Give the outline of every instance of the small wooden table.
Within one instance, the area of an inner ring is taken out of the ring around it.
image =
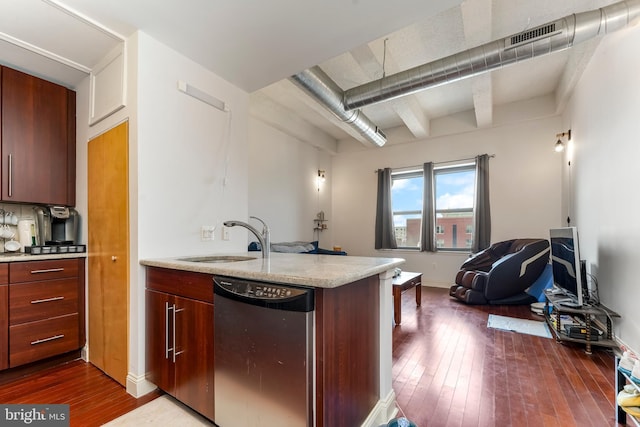
[[[393,291],[394,317],[395,324],[398,325],[401,323],[401,296],[402,292],[415,286],[416,297],[416,305],[421,306],[421,279],[422,273],[408,272],[403,271],[400,275],[392,279]]]

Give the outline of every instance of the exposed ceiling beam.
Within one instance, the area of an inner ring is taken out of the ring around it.
[[[587,41],[579,45],[572,48],[562,75],[555,92],[556,109],[556,113],[561,113],[565,107],[572,94],[573,90],[583,73],[597,47],[601,41],[601,38],[596,38]]]
[[[386,104],[391,109],[399,116],[406,126],[416,138],[423,138],[428,136],[430,127],[428,119],[414,96],[407,96]],[[368,45],[363,45],[349,52],[356,62],[370,79],[373,80],[380,77],[380,72],[383,67],[372,50]],[[385,72],[394,73],[400,70],[387,49],[385,61]]]
[[[294,112],[279,104],[269,97],[259,92],[255,92],[251,95],[250,110],[250,115],[270,125],[284,133],[292,137],[316,147],[334,156],[337,152],[337,140],[332,137],[303,119]]]
[[[481,45],[492,40],[493,36],[491,32],[492,24],[492,0],[466,0],[461,5],[461,9],[465,39],[469,48]],[[472,85],[472,91],[477,127],[481,128],[490,126],[493,122],[492,73],[487,73],[473,78]]]

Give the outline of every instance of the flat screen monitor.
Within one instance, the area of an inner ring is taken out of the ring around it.
[[[574,306],[582,306],[584,301],[583,291],[586,281],[583,281],[583,273],[580,260],[579,247],[578,232],[576,227],[565,227],[550,230],[551,253],[551,257],[554,287],[558,293],[564,294],[568,299],[561,302],[563,305]]]

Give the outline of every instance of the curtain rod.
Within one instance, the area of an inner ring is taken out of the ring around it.
[[[433,162],[434,166],[437,165],[460,162],[465,161],[472,160],[476,160],[477,156],[473,157],[459,159],[446,161],[438,162]],[[396,168],[392,168],[397,170],[404,169],[410,170],[413,169],[418,169],[422,168],[422,165],[419,165],[415,166],[409,166]],[[496,156],[495,154],[491,154],[487,156],[490,158],[495,158]],[[374,173],[378,173],[378,170],[375,170]]]

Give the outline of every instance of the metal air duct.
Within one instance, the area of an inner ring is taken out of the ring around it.
[[[360,110],[348,111],[344,108],[343,101],[343,91],[332,79],[317,66],[315,66],[290,77],[290,80],[317,100],[342,121],[354,128],[366,139],[377,146],[383,146],[386,142],[386,135],[367,117]]]
[[[524,60],[566,49],[584,41],[622,28],[640,16],[640,0],[626,0],[596,10],[571,15],[512,36],[485,44],[447,57],[355,87],[344,92],[344,98],[340,104],[347,110],[351,110],[414,93],[422,90],[467,78]]]

